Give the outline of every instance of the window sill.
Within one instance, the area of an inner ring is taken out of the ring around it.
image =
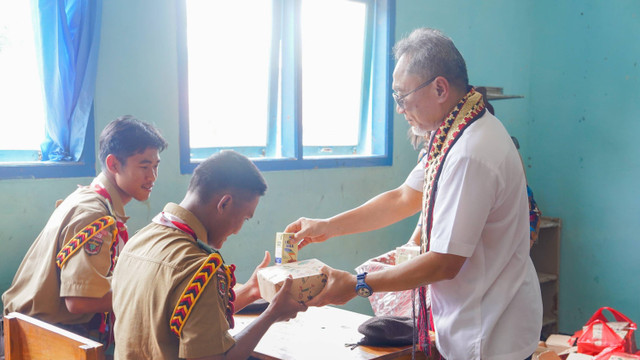
[[[343,156],[325,157],[321,158],[317,157],[306,157],[302,159],[288,158],[260,158],[250,157],[259,170],[264,171],[308,170],[311,169],[332,168],[353,167],[392,166],[392,157],[385,155],[369,155],[367,156]],[[181,174],[191,174],[199,162],[195,161],[181,164]]]
[[[83,177],[92,177],[96,175],[95,163],[75,162],[32,161],[34,162],[4,162],[0,163],[0,179],[15,179],[58,178]]]

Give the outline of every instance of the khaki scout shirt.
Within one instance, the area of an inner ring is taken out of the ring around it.
[[[79,297],[102,298],[110,289],[110,276],[111,258],[110,249],[116,225],[111,225],[93,237],[94,241],[86,244],[69,258],[60,270],[56,263],[56,257],[61,248],[81,230],[94,221],[113,212],[122,221],[126,220],[122,202],[116,189],[102,173],[93,182],[99,181],[110,194],[113,204],[112,211],[106,199],[87,186],[80,187],[66,198],[54,211],[46,225],[26,254],[15,276],[11,286],[2,296],[5,314],[15,311],[32,316],[50,323],[69,324],[80,324],[88,322],[95,314],[72,314],[66,308],[64,297]]]
[[[180,230],[151,222],[130,239],[120,254],[113,278],[113,307],[116,320],[114,330],[116,347],[115,359],[161,359],[196,358],[224,353],[236,343],[228,331],[229,327],[225,315],[228,298],[226,281],[220,270],[211,279],[199,297],[183,327],[180,338],[170,331],[170,318],[183,291],[199,268],[210,254],[198,246],[191,236]],[[168,203],[163,210],[180,218],[193,229],[199,239],[206,241],[207,233],[200,221],[190,212],[173,203]]]

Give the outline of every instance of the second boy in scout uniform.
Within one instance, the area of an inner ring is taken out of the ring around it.
[[[260,297],[255,271],[246,284],[235,288],[234,265],[227,265],[218,251],[230,235],[238,233],[246,220],[252,218],[259,199],[266,192],[266,183],[255,165],[247,158],[233,151],[224,151],[208,158],[195,169],[186,196],[180,204],[169,203],[153,222],[138,232],[124,248],[115,270],[113,280],[113,307],[117,320],[115,324],[115,359],[175,359],[179,358],[234,359],[246,359],[272,323],[295,317],[298,311],[306,310],[306,305],[297,302],[288,292],[292,282],[289,278],[267,309],[248,327],[234,338],[227,331],[233,327],[233,313]],[[267,253],[260,267],[266,266],[270,259]]]

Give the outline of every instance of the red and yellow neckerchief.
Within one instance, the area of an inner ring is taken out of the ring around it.
[[[218,289],[227,293],[228,300],[226,306],[226,311],[225,315],[230,329],[234,327],[234,320],[233,315],[235,312],[234,302],[236,298],[235,292],[233,289],[236,283],[235,273],[235,265],[225,265],[220,253],[204,244],[198,239],[194,230],[185,222],[175,215],[166,212],[162,212],[152,219],[155,223],[183,231],[191,236],[202,249],[210,253],[208,257],[194,274],[180,296],[178,301],[175,306],[169,321],[169,326],[172,333],[179,337],[184,326],[192,310],[203,291],[211,279],[218,273],[218,269],[222,267],[227,289]],[[219,288],[223,285],[219,283]]]
[[[482,95],[472,87],[469,92],[463,97],[449,114],[432,137],[425,168],[425,176],[423,188],[422,216],[421,253],[428,252],[433,220],[433,212],[438,182],[447,154],[462,134],[472,123],[483,115],[486,109]],[[429,330],[433,330],[433,320],[427,308],[426,301],[426,287],[421,287],[419,291],[420,295],[420,304],[418,322],[419,345],[425,352],[430,353],[430,345]]]
[[[113,240],[110,249],[111,258],[111,262],[110,273],[113,271],[117,258],[118,239],[125,245],[129,238],[127,229],[126,224],[118,219],[114,215],[116,227]],[[107,200],[111,208],[113,208],[113,202],[111,197],[109,193],[106,189],[102,184],[98,182],[94,182],[92,185],[93,190]]]
[[[107,199],[109,203],[113,208],[113,202],[111,197],[109,193],[106,189],[102,184],[94,182],[93,187],[94,191],[95,191],[106,199]],[[116,224],[117,224],[118,235],[125,245],[129,237],[126,225],[123,221],[117,220]]]

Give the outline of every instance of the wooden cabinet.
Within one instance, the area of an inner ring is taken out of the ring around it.
[[[531,257],[539,277],[543,303],[543,326],[541,334],[541,339],[545,339],[551,334],[558,333],[558,287],[561,229],[561,219],[542,216],[541,221],[539,236],[530,251]]]

